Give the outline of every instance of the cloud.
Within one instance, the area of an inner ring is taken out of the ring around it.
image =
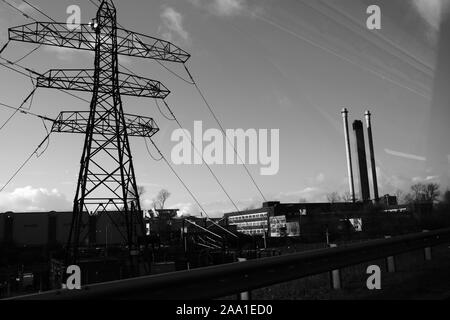
[[[190,44],[191,40],[189,33],[185,29],[183,25],[183,21],[184,19],[181,13],[177,12],[174,8],[170,7],[164,7],[163,11],[161,14],[162,25],[159,28],[159,32],[163,38],[164,38],[168,41],[172,42],[176,42],[181,41],[186,44]]]
[[[192,216],[196,216],[200,215],[200,211],[197,205],[196,205],[192,203],[179,203],[174,205],[170,207],[173,208],[179,209],[178,215],[181,216],[187,216],[191,215]]]
[[[245,8],[245,4],[244,0],[216,0],[212,2],[212,5],[214,9],[217,14],[225,16],[229,16],[238,14],[242,13]]]
[[[66,196],[61,193],[56,189],[50,190],[43,188],[34,188],[30,186],[22,188],[18,188],[9,193],[0,193],[0,211],[13,211],[18,212],[23,211],[27,212],[34,211],[40,212],[41,211],[62,211],[71,210],[71,202],[67,200]]]
[[[424,177],[419,176],[415,177],[412,180],[413,183],[433,183],[431,182],[439,183],[440,181],[440,177],[438,176],[428,176]]]
[[[275,196],[274,199],[281,202],[286,203],[296,203],[300,200],[304,200],[308,202],[322,202],[326,201],[326,195],[330,192],[324,188],[318,187],[306,187],[306,188],[299,190],[288,192],[282,192]]]
[[[414,177],[408,177],[401,175],[396,175],[388,174],[386,171],[379,167],[377,167],[377,173],[378,183],[380,195],[389,194],[395,194],[397,190],[401,190],[408,193],[412,185],[419,183],[440,183],[441,179],[439,176],[426,174],[425,172],[421,172],[424,176],[419,175]],[[369,175],[369,182],[372,187],[372,177],[373,176]],[[369,168],[370,173],[371,168]]]
[[[396,190],[408,190],[412,183],[412,179],[406,177],[401,175],[392,174],[387,172],[380,167],[376,167],[377,175],[377,179],[380,196],[382,194],[394,194]],[[373,186],[373,182],[371,172],[371,167],[368,168],[369,176],[369,182],[371,187]],[[358,192],[359,189],[355,190]]]
[[[192,4],[196,6],[207,10],[212,14],[223,17],[228,17],[247,14],[251,15],[259,10],[259,8],[252,8],[248,5],[247,0],[187,0]]]
[[[198,216],[200,215],[200,211],[197,205],[188,202],[186,203],[178,203],[171,205],[169,204],[165,206],[165,209],[179,209],[178,215],[181,216],[189,215],[194,216]],[[141,205],[143,210],[152,210],[154,207],[154,201],[149,199],[145,199],[141,200]]]
[[[426,158],[421,156],[395,151],[388,149],[384,149],[385,153],[395,156],[412,160],[421,161],[423,162],[427,160]]]
[[[216,201],[205,202],[201,202],[201,206],[203,207],[206,212],[206,215],[203,211],[203,217],[207,216],[211,218],[222,218],[225,213],[235,212],[236,210],[233,204],[231,204],[229,200],[214,200]],[[195,216],[199,217],[202,211],[197,204],[190,202],[186,200],[188,202],[171,203],[167,204],[165,208],[174,209],[179,209],[178,216]],[[251,208],[259,208],[263,205],[261,199],[254,197],[256,198],[240,199],[241,200],[234,199],[237,206],[239,210],[243,210]],[[144,210],[148,210],[153,208],[151,200],[143,200],[141,204]]]

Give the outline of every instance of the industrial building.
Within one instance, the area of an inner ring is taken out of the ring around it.
[[[0,244],[8,244],[18,248],[23,247],[47,247],[64,246],[67,244],[69,234],[72,223],[73,212],[36,212],[20,213],[8,212],[6,213],[0,213]],[[82,241],[85,246],[111,246],[123,244],[123,236],[125,225],[119,221],[114,222],[119,228],[111,227],[111,222],[108,213],[101,213],[95,216],[91,216],[85,213],[82,218],[83,227],[81,237]],[[134,231],[140,233],[136,222]]]
[[[321,214],[335,214],[344,213],[348,214],[360,212],[363,210],[364,203],[296,203],[286,204],[278,202],[267,202],[262,205],[263,208],[225,214],[226,221],[227,225],[236,227],[237,231],[248,235],[270,237],[274,238],[287,236],[288,237],[298,237],[311,230],[305,229],[313,219],[317,220]]]
[[[285,238],[300,239],[306,241],[323,241],[326,233],[337,238],[350,236],[356,234],[360,236],[375,236],[379,231],[377,227],[383,225],[383,232],[402,233],[406,230],[414,229],[414,220],[407,208],[398,206],[395,196],[384,196],[382,202],[376,204],[360,202],[338,203],[291,203],[269,202],[263,203],[261,208],[225,214],[225,223],[230,227],[235,227],[238,232],[251,236],[268,238]]]

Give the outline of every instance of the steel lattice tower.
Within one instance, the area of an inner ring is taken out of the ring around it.
[[[124,113],[120,94],[117,43],[116,11],[112,3],[103,2],[98,11],[94,28],[96,36],[94,88],[87,128],[85,141],[73,210],[74,214],[74,220],[69,242],[73,236],[73,243],[77,245],[80,239],[82,218],[82,211],[95,213],[99,210],[105,210],[112,209],[122,213],[125,220],[127,243],[130,250],[136,250],[137,241],[134,236],[132,219],[134,210],[141,211],[140,204]],[[98,127],[111,127],[111,131],[105,131],[96,132]],[[103,87],[109,88],[104,92],[98,92]]]
[[[170,93],[160,82],[129,74],[119,72],[118,54],[173,62],[184,63],[190,58],[189,54],[169,42],[128,31],[117,27],[116,9],[112,0],[103,0],[97,12],[96,19],[90,24],[82,24],[78,30],[71,30],[63,23],[39,22],[8,29],[10,40],[43,44],[95,52],[94,69],[66,70],[50,70],[37,80],[37,87],[93,92],[89,112],[61,112],[51,132],[80,133],[85,134],[85,139],[76,193],[74,201],[72,222],[67,249],[69,254],[66,263],[76,263],[79,258],[78,254],[84,227],[83,214],[97,215],[102,212],[106,212],[123,237],[131,257],[139,253],[138,238],[145,231],[129,140],[129,136],[142,137],[151,137],[159,130],[152,118],[125,114],[122,105],[121,94],[132,96],[163,99]],[[125,232],[121,231],[120,225],[125,225]]]

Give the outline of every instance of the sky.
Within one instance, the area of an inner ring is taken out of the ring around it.
[[[225,129],[279,129],[279,172],[272,176],[260,175],[260,165],[248,165],[266,199],[286,202],[325,201],[328,193],[349,191],[341,108],[348,107],[351,120],[364,120],[364,112],[369,109],[373,115],[373,129],[380,194],[393,194],[399,189],[405,192],[416,182],[438,182],[445,191],[449,179],[428,164],[429,140],[428,132],[435,124],[431,113],[434,91],[442,2],[437,0],[276,0],[117,0],[118,21],[124,28],[171,41],[192,55],[187,65]],[[52,134],[47,150],[39,158],[35,157],[0,194],[0,211],[35,211],[70,210],[75,191],[83,142],[81,135]],[[161,81],[172,92],[166,100],[184,127],[192,132],[195,121],[202,121],[204,130],[218,127],[195,88],[172,74],[152,60],[120,57],[121,64],[143,76]],[[153,198],[163,187],[171,192],[167,207],[180,209],[182,213],[199,214],[197,205],[163,161],[155,161],[149,156],[143,140],[132,138],[131,144],[138,185],[145,187],[142,203],[144,208],[151,208]],[[46,135],[43,124],[34,118],[19,113],[0,133],[1,166],[0,185],[6,182]],[[235,209],[204,165],[173,165],[210,216],[219,216]],[[20,63],[42,72],[52,68],[93,68],[93,54],[52,47],[41,47]],[[213,169],[239,208],[260,207],[263,200],[240,165],[212,165]],[[123,97],[125,112],[154,118],[161,130],[153,139],[168,158],[176,144],[170,137],[178,125],[162,116],[152,99]],[[61,92],[49,89],[37,89],[31,111],[55,118],[60,111],[88,111],[88,105]],[[0,68],[1,89],[0,102],[18,106],[34,87],[28,78]],[[29,0],[33,4],[58,21],[65,22],[68,16],[67,7],[74,4],[81,6],[81,23],[88,23],[95,15],[96,8],[90,1]],[[7,42],[7,28],[32,22],[0,1],[0,41]],[[1,55],[10,60],[20,59],[37,45],[14,42]],[[366,25],[368,6],[374,4],[382,8],[381,30],[369,30]],[[49,20],[19,0],[8,0],[41,22]],[[182,65],[167,62],[166,66],[184,78],[189,79]],[[11,110],[0,108],[0,124],[10,116]],[[77,94],[89,100],[89,94]],[[440,132],[448,135],[448,128]]]

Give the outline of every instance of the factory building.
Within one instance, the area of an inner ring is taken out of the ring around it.
[[[225,220],[227,225],[236,227],[237,232],[253,236],[259,236],[276,238],[283,237],[299,237],[308,233],[314,233],[313,228],[326,225],[325,220],[332,216],[324,216],[324,214],[335,214],[335,225],[339,224],[338,217],[340,213],[346,213],[348,216],[363,211],[364,203],[300,203],[286,204],[278,202],[265,202],[262,207],[263,208],[225,214]],[[330,228],[333,224],[330,220]]]
[[[237,232],[256,237],[277,238],[301,238],[310,241],[322,241],[326,233],[346,236],[354,234],[374,235],[382,229],[387,232],[391,229],[393,233],[414,228],[414,222],[406,207],[397,206],[396,198],[388,195],[383,197],[383,202],[377,205],[362,202],[338,203],[293,203],[265,202],[261,208],[225,214],[225,223],[230,227],[235,227]]]

